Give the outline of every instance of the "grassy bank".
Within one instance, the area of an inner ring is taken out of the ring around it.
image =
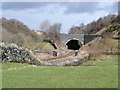
[[[2,83],[3,88],[45,88],[43,87],[48,88],[117,88],[118,86],[118,59],[116,54],[115,56],[111,56],[114,58],[110,60],[103,60],[91,61],[82,65],[83,66],[65,67],[55,67],[57,66],[50,67],[42,66],[38,67],[26,64],[8,63],[3,63],[2,68],[3,68],[3,72]]]
[[[33,50],[40,49],[53,50],[54,48],[50,43],[44,42],[40,42],[38,43],[34,43],[24,44],[23,47],[26,48],[30,48],[28,49],[35,51]]]

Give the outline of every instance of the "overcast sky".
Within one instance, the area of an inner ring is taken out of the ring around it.
[[[25,24],[31,29],[39,29],[40,24],[45,20],[49,20],[51,24],[56,23],[61,23],[62,25],[61,33],[67,33],[70,28],[74,25],[80,25],[82,23],[86,24],[93,21],[94,20],[96,20],[101,17],[105,16],[109,14],[117,14],[118,10],[118,7],[117,2],[65,2],[67,3],[59,2],[56,3],[52,2],[3,2],[2,5],[2,17],[4,17],[10,19],[15,19],[19,20]]]

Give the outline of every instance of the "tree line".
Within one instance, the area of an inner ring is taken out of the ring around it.
[[[114,15],[110,15],[112,14],[108,15],[102,18],[101,16],[98,20],[94,21],[92,21],[92,22],[86,25],[83,24],[83,23],[78,26],[74,26],[70,28],[68,33],[71,34],[94,34],[104,28],[108,26],[116,19],[116,21],[119,20],[115,18],[118,16]]]

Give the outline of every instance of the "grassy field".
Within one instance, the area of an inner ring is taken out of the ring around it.
[[[2,87],[2,63],[0,63],[0,90]]]
[[[110,60],[104,60],[100,61],[100,60],[95,61],[91,61],[83,64],[82,66],[60,67],[53,66],[51,67],[41,66],[39,67],[31,65],[26,64],[8,63],[3,63],[2,68],[3,69],[2,76],[2,87],[5,88],[117,88],[118,86],[118,56],[114,55],[116,56],[110,56],[113,58]]]

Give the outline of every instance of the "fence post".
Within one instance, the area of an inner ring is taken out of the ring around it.
[[[53,56],[57,56],[57,52],[55,51],[53,51]]]

